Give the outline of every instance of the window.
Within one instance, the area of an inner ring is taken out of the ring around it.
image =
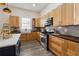
[[[31,31],[32,27],[32,22],[31,18],[21,18],[21,30],[24,31]]]

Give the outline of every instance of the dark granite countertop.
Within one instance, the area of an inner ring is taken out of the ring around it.
[[[79,25],[61,25],[61,27],[66,27],[75,26],[79,26]],[[60,26],[56,26],[54,27],[58,27]]]
[[[78,43],[79,43],[79,37],[74,36],[70,35],[59,34],[51,33],[53,34],[48,34],[50,35],[62,38],[67,40],[74,41]]]

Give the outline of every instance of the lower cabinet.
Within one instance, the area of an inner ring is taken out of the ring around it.
[[[37,32],[37,36],[36,34],[37,37],[37,40],[40,41],[40,32]]]
[[[63,48],[64,40],[65,39],[58,38],[53,36],[49,36],[49,50],[52,50],[50,51],[57,55],[61,55],[60,56],[64,55],[64,52],[62,48]]]
[[[54,36],[49,35],[49,45],[48,43],[49,47],[49,50],[56,55],[61,56],[79,56],[79,43],[78,43],[74,41],[72,41],[65,39]]]
[[[67,53],[65,53],[69,56],[79,56],[79,43],[67,40]]]
[[[32,40],[39,40],[39,32],[30,32],[32,33],[21,34],[20,38],[21,42],[24,42]]]
[[[22,42],[26,41],[26,34],[21,34],[20,39],[21,43]]]

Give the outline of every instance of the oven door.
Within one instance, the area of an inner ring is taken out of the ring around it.
[[[47,46],[47,35],[43,35],[43,37],[41,34],[40,41],[41,44],[46,50]]]

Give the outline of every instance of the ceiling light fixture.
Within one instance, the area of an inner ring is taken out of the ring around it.
[[[10,9],[6,7],[6,8],[3,9],[3,11],[7,13],[11,13],[11,10]]]
[[[37,5],[35,4],[31,5],[34,7]]]
[[[0,3],[0,5],[2,5],[7,6],[1,10],[4,12],[5,13],[11,13],[12,11],[8,8],[8,4],[4,3]]]

